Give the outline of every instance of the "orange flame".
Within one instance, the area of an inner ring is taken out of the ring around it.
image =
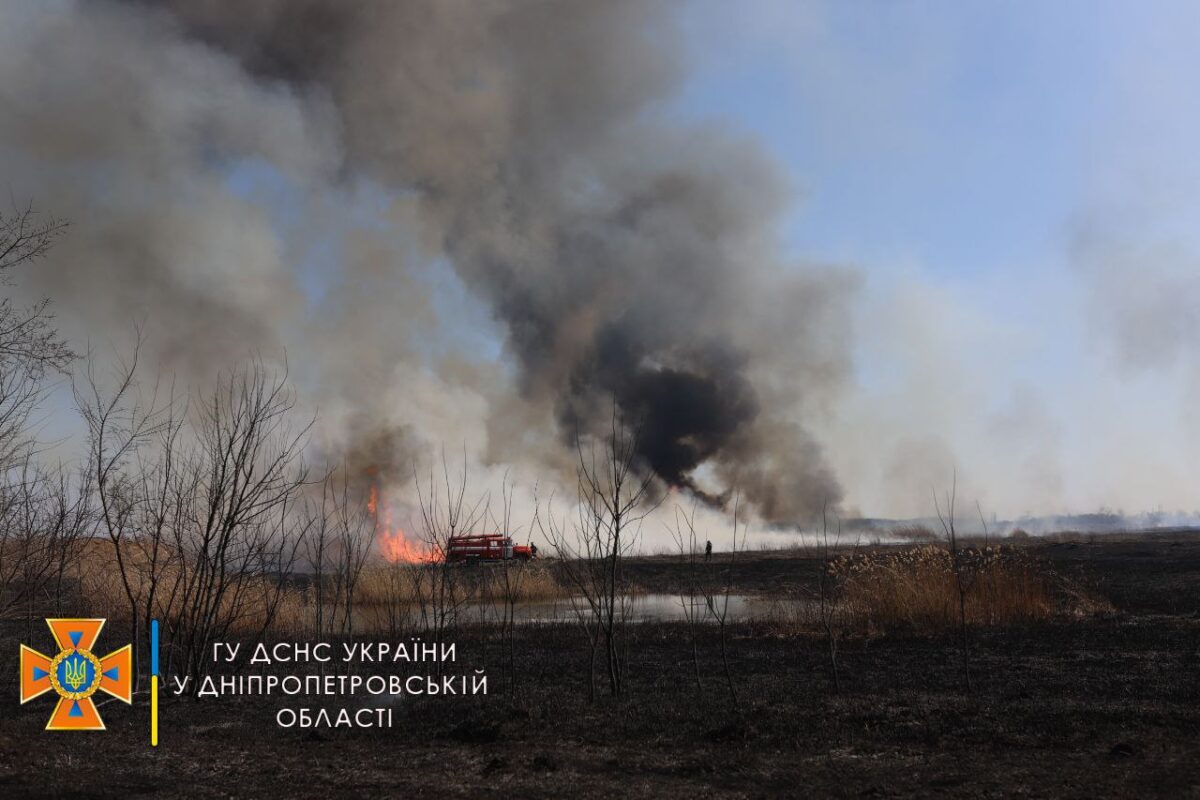
[[[379,499],[376,487],[372,486],[368,497],[368,509],[375,519],[375,540],[380,553],[389,563],[427,563],[437,560],[435,553],[421,543],[409,537],[398,525],[394,525],[392,508],[384,501],[383,515],[379,511]]]

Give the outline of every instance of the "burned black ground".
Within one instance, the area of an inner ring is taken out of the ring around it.
[[[18,706],[14,684],[0,714],[0,796],[326,797],[633,797],[928,796],[1006,797],[1191,796],[1200,788],[1200,539],[1178,534],[1069,540],[1029,545],[1039,558],[1108,599],[1116,611],[1018,627],[972,631],[974,691],[963,689],[957,642],[952,635],[852,636],[842,643],[842,693],[832,692],[823,639],[764,625],[738,625],[730,632],[736,702],[723,681],[715,630],[706,629],[700,643],[703,686],[696,687],[687,628],[678,624],[638,624],[629,629],[629,693],[621,699],[586,700],[583,637],[571,626],[523,628],[516,648],[518,691],[509,696],[500,644],[460,636],[460,663],[487,668],[492,692],[486,697],[401,700],[392,730],[302,731],[277,729],[273,702],[165,700],[160,748],[147,747],[147,699],[140,695],[131,709],[113,701],[101,708],[110,730],[97,734],[43,733],[51,701]],[[806,553],[745,554],[737,567],[738,591],[769,593],[802,590],[818,563]],[[631,562],[630,577],[647,590],[669,590],[679,567],[668,557]],[[19,636],[14,629],[2,646],[15,652]]]

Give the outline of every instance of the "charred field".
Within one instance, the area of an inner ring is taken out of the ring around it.
[[[466,0],[5,0],[0,10],[0,294],[0,694],[0,799],[105,797],[1161,797],[1200,796],[1200,514],[1195,491],[1200,429],[1200,111],[1189,75],[1200,73],[1200,16],[1189,3],[952,3]]]
[[[5,703],[0,721],[0,793],[7,797],[236,796],[600,797],[793,796],[1186,796],[1200,790],[1196,753],[1200,724],[1200,536],[1176,533],[1093,537],[1069,536],[1025,545],[1031,556],[1108,600],[1110,610],[970,630],[972,687],[964,690],[955,631],[846,634],[840,643],[840,692],[832,686],[825,640],[814,631],[788,630],[769,622],[741,621],[728,627],[731,695],[713,625],[697,629],[698,687],[689,626],[682,623],[642,622],[627,628],[627,690],[621,698],[587,697],[585,639],[571,623],[518,627],[510,676],[500,641],[485,629],[461,631],[459,662],[488,668],[493,683],[487,696],[398,699],[391,729],[283,731],[274,722],[275,705],[268,701],[163,699],[160,747],[146,746],[147,706],[140,694],[131,707],[105,702],[106,733],[43,736],[47,706]],[[735,576],[738,591],[768,595],[804,585],[823,563],[811,554],[780,551],[740,554]],[[646,591],[671,591],[678,578],[678,563],[665,556],[630,559],[629,580]],[[6,627],[4,652],[15,652],[26,626]]]

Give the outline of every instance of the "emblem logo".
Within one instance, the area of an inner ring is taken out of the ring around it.
[[[129,704],[132,700],[132,659],[131,644],[99,658],[91,652],[104,624],[105,619],[46,619],[60,652],[52,658],[24,645],[20,647],[20,699],[22,704],[52,690],[60,697],[46,727],[47,730],[105,730],[104,725],[92,696],[99,690]]]

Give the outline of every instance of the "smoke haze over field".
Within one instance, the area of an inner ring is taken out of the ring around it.
[[[639,426],[641,467],[717,505],[736,488],[765,522],[784,526],[811,521],[826,503],[850,513],[928,515],[930,491],[959,467],[964,494],[1008,514],[1067,510],[1073,504],[1186,503],[1180,460],[1156,467],[1155,447],[1140,444],[1119,463],[1108,456],[1158,433],[1105,424],[1122,403],[1094,404],[1075,424],[1066,403],[1121,380],[1112,363],[1187,361],[1186,323],[1196,315],[1189,268],[1164,247],[1155,288],[1134,281],[1143,248],[1077,223],[1065,257],[1082,264],[1062,280],[1033,260],[1000,264],[969,279],[922,264],[890,239],[873,252],[814,236],[811,254],[796,231],[797,185],[809,178],[780,152],[829,149],[821,168],[858,176],[852,212],[828,225],[818,193],[814,222],[870,243],[886,226],[870,216],[889,190],[878,153],[921,164],[919,119],[949,70],[948,32],[933,25],[860,51],[842,48],[838,13],[818,3],[801,11],[772,4],[747,19],[713,34],[713,6],[641,2],[247,0],[26,2],[0,10],[0,84],[0,171],[14,196],[71,221],[71,231],[21,288],[54,299],[63,331],[73,343],[122,341],[140,319],[155,367],[197,385],[252,352],[287,360],[306,404],[321,415],[315,446],[322,456],[401,484],[411,477],[411,462],[464,446],[483,469],[518,465],[526,476],[571,474],[576,436],[605,430],[615,402],[627,423]],[[809,118],[760,121],[735,91],[704,103],[703,88],[730,73],[718,46],[780,55],[779,74],[795,69],[798,97],[766,97],[777,115],[813,108]],[[1115,322],[1118,360],[1091,351],[1090,316]],[[936,216],[939,237],[959,223],[949,200]],[[907,167],[921,186],[940,186],[938,171]],[[889,61],[909,38],[929,45]],[[948,257],[957,267],[989,246]]]
[[[296,2],[62,5],[48,12],[25,6],[24,35],[4,48],[8,74],[34,74],[42,53],[56,53],[55,70],[8,90],[5,149],[58,173],[59,185],[39,186],[39,202],[78,221],[82,233],[39,276],[41,288],[72,309],[87,298],[86,329],[94,336],[119,331],[135,308],[170,324],[152,343],[170,366],[203,376],[253,347],[270,351],[286,346],[319,395],[334,392],[351,458],[384,463],[410,458],[404,421],[391,419],[385,378],[415,359],[414,341],[431,329],[412,264],[443,257],[500,324],[521,400],[555,421],[560,448],[608,421],[614,397],[622,416],[641,427],[640,462],[670,485],[692,486],[696,469],[707,463],[720,492],[736,485],[768,520],[801,521],[842,491],[797,411],[803,398],[841,380],[847,366],[843,336],[836,332],[849,285],[846,277],[781,262],[775,226],[788,197],[771,162],[754,142],[719,130],[665,124],[653,109],[676,85],[683,66],[663,7],[639,2],[591,4],[436,2],[348,3]],[[244,158],[265,160],[310,194],[315,215],[357,181],[370,181],[407,215],[385,214],[410,243],[383,243],[389,234],[349,231],[321,296],[306,308],[304,280],[259,208],[228,192],[226,170]],[[529,459],[521,429],[496,407],[486,410],[491,460]]]

